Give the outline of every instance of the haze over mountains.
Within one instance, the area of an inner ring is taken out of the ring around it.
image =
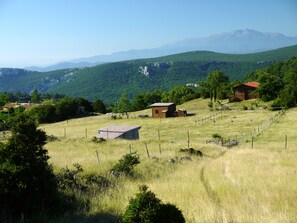
[[[196,38],[190,38],[176,42],[167,44],[157,48],[149,49],[130,50],[128,51],[118,52],[108,55],[100,55],[63,62],[58,63],[47,67],[27,67],[26,69],[34,71],[49,71],[67,68],[90,67],[99,64],[109,62],[121,61],[134,59],[158,57],[173,54],[201,50],[223,53],[229,53],[242,54],[266,51],[297,44],[297,37],[288,37],[279,33],[265,33],[248,29],[243,30],[238,30],[212,35],[208,37]]]

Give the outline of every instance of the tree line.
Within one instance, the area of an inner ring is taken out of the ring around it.
[[[273,105],[275,107],[286,107],[288,108],[296,106],[297,102],[297,56],[283,62],[282,61],[274,63],[267,68],[256,71],[250,74],[246,78],[246,80],[255,80],[259,82],[260,86],[258,90],[261,100],[265,101],[269,101],[274,100]]]

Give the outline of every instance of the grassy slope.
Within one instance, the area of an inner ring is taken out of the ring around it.
[[[297,180],[296,176],[297,166],[297,140],[295,136],[297,131],[297,108],[290,110],[275,123],[263,134],[255,138],[254,149],[251,149],[250,135],[256,127],[276,114],[258,107],[256,110],[242,111],[243,103],[231,104],[233,110],[223,112],[222,117],[217,118],[215,123],[211,121],[195,126],[195,121],[216,112],[209,112],[207,108],[207,100],[198,99],[184,104],[179,108],[185,108],[194,115],[186,118],[154,119],[143,119],[133,118],[140,114],[150,114],[150,110],[133,113],[130,119],[111,120],[109,116],[99,116],[80,119],[75,119],[64,122],[41,126],[46,132],[60,137],[59,141],[53,142],[46,145],[56,170],[76,162],[80,163],[87,172],[95,172],[106,175],[108,171],[119,159],[123,155],[129,151],[129,145],[141,156],[141,163],[136,169],[137,179],[119,179],[116,187],[112,188],[99,197],[92,197],[92,208],[88,215],[100,217],[100,213],[110,213],[117,216],[122,214],[128,202],[129,197],[134,195],[139,184],[146,184],[165,202],[175,203],[182,211],[188,222],[297,222]],[[141,125],[140,141],[110,140],[105,143],[97,144],[90,142],[91,136],[96,135],[96,129],[109,125]],[[210,139],[213,133],[218,133],[225,137],[244,136],[242,141],[246,142],[235,148],[228,150],[219,146],[205,144],[205,140]],[[192,157],[192,161],[182,161],[173,165],[168,163],[168,159],[186,155],[178,153],[178,148],[187,148],[187,133],[188,129],[190,133],[190,146],[205,153],[204,159]],[[147,143],[151,156],[157,157],[158,161],[147,158],[144,143]],[[287,133],[288,139],[288,149],[284,150],[284,138]],[[157,138],[159,129],[161,134],[161,142]],[[99,152],[99,164],[97,160],[95,151]],[[250,107],[253,101],[243,102]],[[159,142],[162,147],[162,154],[159,153]],[[66,139],[62,138],[66,127]],[[66,218],[60,222],[72,222]],[[88,139],[85,138],[87,128]]]

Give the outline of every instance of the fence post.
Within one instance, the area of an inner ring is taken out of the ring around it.
[[[254,142],[253,144],[254,137],[252,135],[252,148],[253,150],[253,146]]]
[[[85,137],[87,140],[87,136],[88,134],[87,129],[85,129]]]
[[[98,163],[99,165],[99,155],[97,150],[95,151],[96,153]]]
[[[148,158],[150,157],[149,151],[148,150],[147,143],[145,143],[146,150]]]
[[[188,145],[188,150],[190,146],[190,141],[189,130],[187,131]]]
[[[159,144],[159,148],[160,154],[160,156],[162,152],[161,148],[161,144]]]
[[[131,143],[130,145],[129,143],[129,147],[130,155],[132,152]]]

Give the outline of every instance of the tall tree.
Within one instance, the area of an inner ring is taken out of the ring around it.
[[[36,88],[35,88],[32,93],[31,98],[31,102],[34,103],[39,103],[41,99],[41,98]]]
[[[128,111],[129,113],[132,109],[132,105],[129,97],[126,91],[123,91],[122,95],[118,102],[117,107],[117,112],[121,113],[125,113],[128,117]]]
[[[229,78],[224,73],[217,70],[216,70],[209,74],[208,75],[206,82],[207,87],[210,89],[210,94],[211,102],[213,99],[215,103],[217,99],[219,94],[220,94],[222,89],[223,89],[223,86],[229,83]]]

